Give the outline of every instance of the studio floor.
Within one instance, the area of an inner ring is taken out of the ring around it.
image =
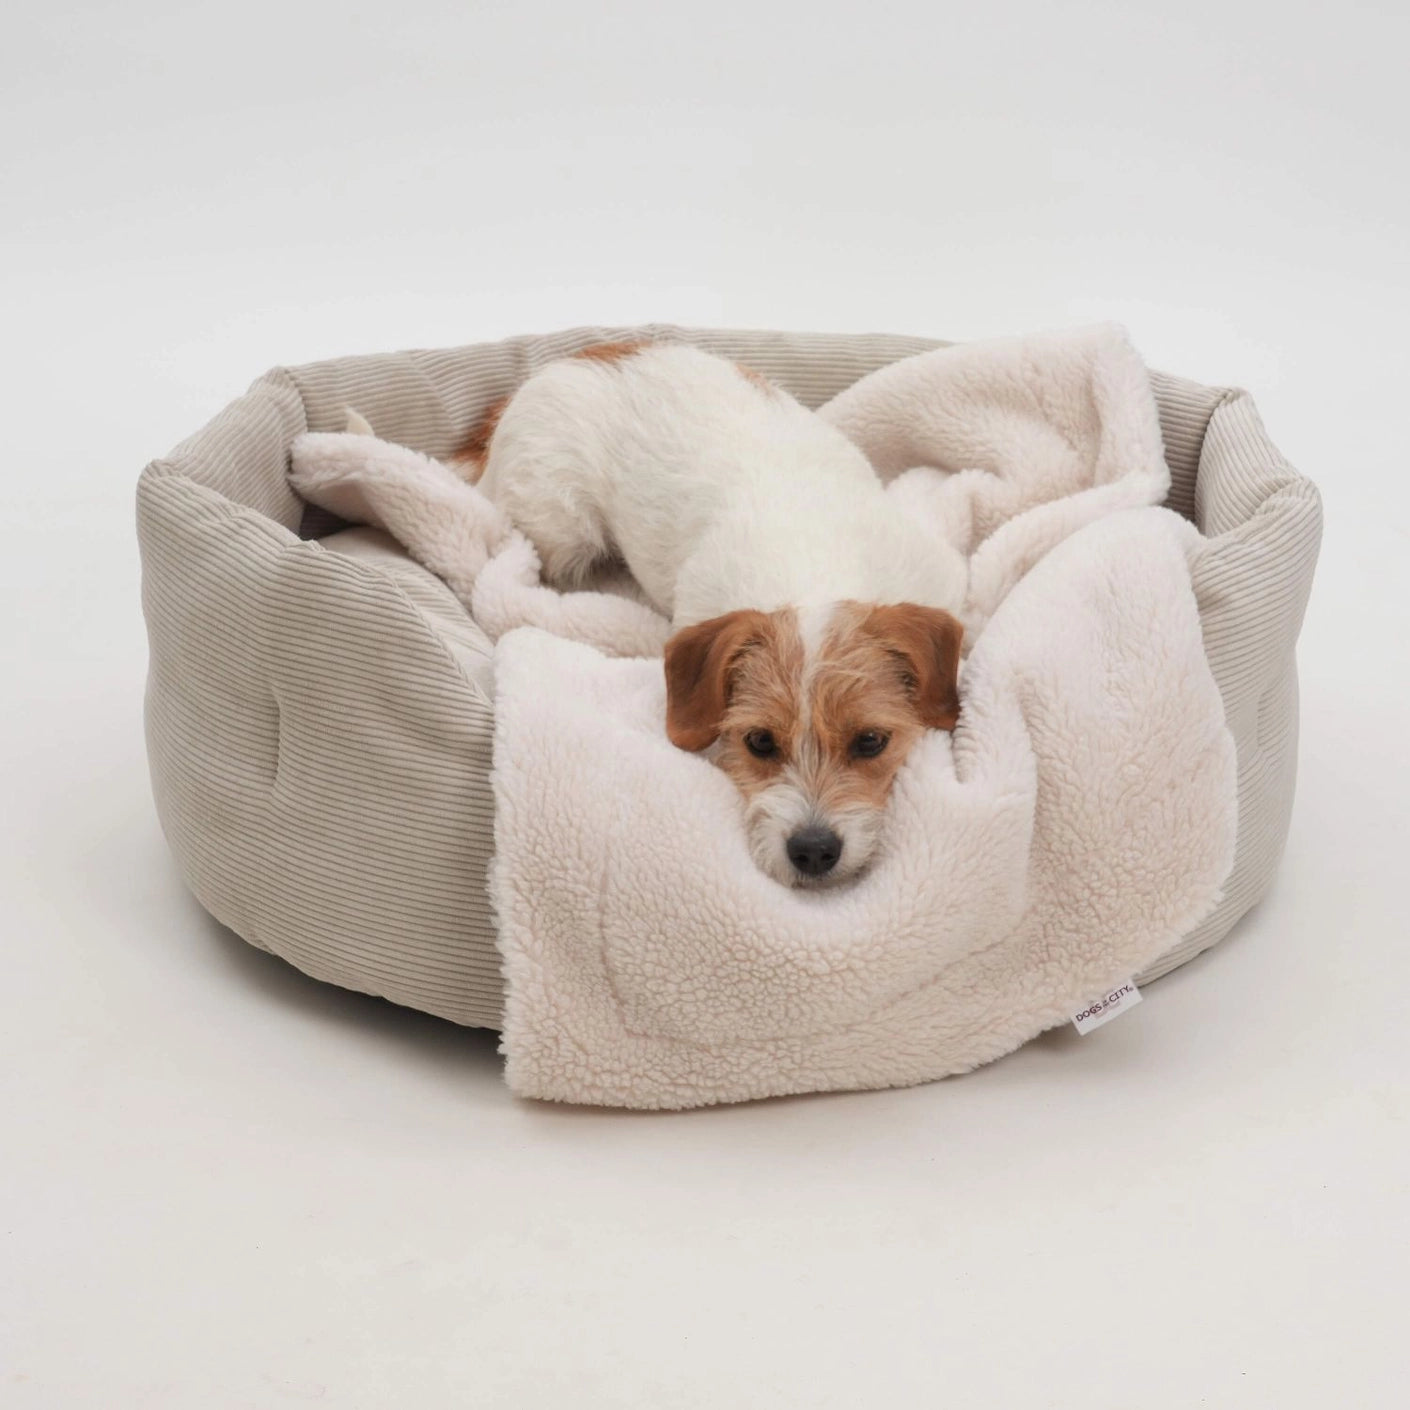
[[[672,6],[398,6],[367,13],[256,1],[239,11],[161,4],[22,6],[0,61],[4,419],[0,779],[0,1405],[7,1407],[720,1407],[1400,1407],[1404,1402],[1410,1131],[1406,919],[1410,554],[1405,428],[1409,114],[1399,70],[1410,36],[1402,8],[1353,4],[1330,36],[1314,12],[1244,3],[1027,8],[724,6],[702,30]],[[526,1104],[505,1090],[495,1038],[313,982],[213,923],[181,885],[151,805],[141,727],[145,654],[132,504],[136,474],[273,364],[396,347],[445,345],[594,322],[878,330],[964,337],[1119,319],[1153,366],[1253,391],[1274,440],[1323,490],[1327,538],[1300,649],[1303,717],[1298,803],[1276,888],[1220,947],[1148,989],[1144,1004],[1087,1038],[1056,1030],[973,1075],[911,1090],[779,1100],[672,1116]]]

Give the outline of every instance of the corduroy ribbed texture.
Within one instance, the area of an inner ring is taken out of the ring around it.
[[[344,406],[355,406],[383,436],[434,455],[450,451],[488,405],[548,360],[595,342],[655,337],[689,341],[748,363],[815,407],[878,366],[941,344],[919,338],[689,330],[656,324],[639,328],[590,328],[456,349],[348,358],[274,372],[143,475],[138,493],[144,604],[151,646],[146,728],[157,810],[183,875],[204,907],[239,934],[317,977],[473,1025],[498,1026],[503,987],[485,881],[493,844],[491,647],[445,586],[383,536],[361,528],[304,541],[338,527],[307,514],[286,483],[289,446],[299,431],[342,429]],[[1209,657],[1239,754],[1239,834],[1236,861],[1219,907],[1142,979],[1165,973],[1219,939],[1268,888],[1286,836],[1296,762],[1297,718],[1293,651],[1315,566],[1321,523],[1317,491],[1272,448],[1247,395],[1152,374],[1172,477],[1169,505],[1196,522],[1209,540],[1193,574]]]

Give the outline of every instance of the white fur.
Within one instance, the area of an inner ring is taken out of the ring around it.
[[[532,375],[513,397],[495,431],[480,488],[536,546],[549,581],[561,587],[578,588],[594,568],[619,555],[651,601],[678,628],[740,608],[774,609],[839,601],[911,602],[958,611],[964,602],[967,574],[963,557],[909,517],[886,493],[865,455],[848,438],[786,393],[752,382],[731,362],[683,344],[649,345],[619,360],[563,359]]]
[[[830,602],[801,606],[797,612],[797,623],[804,654],[804,667],[805,677],[809,676],[818,659],[830,625],[836,613],[835,604]]]

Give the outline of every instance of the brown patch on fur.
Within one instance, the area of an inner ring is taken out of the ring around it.
[[[814,667],[809,700],[811,733],[817,742],[819,785],[832,809],[883,808],[898,769],[926,727],[908,685],[906,671],[891,650],[875,633],[866,607],[851,603],[838,605]],[[881,753],[868,757],[858,752],[857,740],[870,732],[887,740]]]
[[[777,657],[778,630],[774,617],[755,610],[737,611],[684,628],[666,643],[664,658],[667,692],[667,734],[675,745],[694,752],[706,748],[717,739],[732,696],[740,662],[747,654],[767,661]]]
[[[873,607],[865,619],[864,628],[886,649],[905,664],[917,711],[926,727],[953,730],[959,713],[958,674],[964,628],[954,617],[941,610],[907,603]]]
[[[491,442],[511,398],[507,395],[492,402],[486,409],[465,440],[451,454],[449,461],[453,468],[459,469],[471,483],[477,482],[483,473],[487,459]]]
[[[572,354],[572,358],[610,364],[614,364],[632,356],[651,345],[648,341],[623,341],[590,345]]]
[[[727,695],[718,731],[723,743],[718,763],[747,797],[774,780],[780,768],[796,749],[803,726],[803,691],[806,657],[795,610],[785,609],[769,614],[759,614],[762,619],[731,664]],[[768,731],[777,742],[778,755],[763,759],[749,751],[744,738],[755,731]]]
[[[776,385],[760,372],[741,363],[736,363],[735,365],[741,376],[748,382],[757,388],[771,395],[777,391]]]

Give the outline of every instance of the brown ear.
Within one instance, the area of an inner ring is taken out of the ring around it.
[[[920,717],[927,728],[954,729],[959,713],[958,677],[963,631],[962,623],[943,610],[906,603],[876,607],[868,617],[867,627],[904,662]]]
[[[759,611],[747,610],[734,612],[690,626],[675,634],[665,645],[664,658],[667,693],[667,734],[673,743],[684,750],[699,751],[716,741],[728,702],[731,667],[743,650],[757,637],[767,618]]]

